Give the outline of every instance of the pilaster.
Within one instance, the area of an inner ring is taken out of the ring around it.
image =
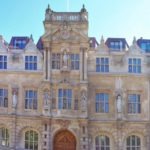
[[[83,120],[85,121],[81,121],[80,124],[80,150],[89,150],[89,144],[88,129],[88,124],[87,120]]]

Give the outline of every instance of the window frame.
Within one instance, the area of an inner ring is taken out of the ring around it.
[[[10,141],[10,135],[8,134],[10,134],[8,129],[4,127],[1,127],[0,130],[2,130],[0,133],[1,133],[0,138],[0,145],[4,146],[9,147],[9,141],[10,143],[9,139]],[[2,136],[3,136],[3,137],[2,138]]]
[[[110,99],[110,94],[107,92],[96,92],[95,97],[95,112],[98,113],[109,113],[110,109],[109,107]]]
[[[35,89],[25,89],[24,94],[24,103],[25,101],[24,109],[27,110],[37,110],[38,108],[38,91]],[[32,97],[30,97],[30,95],[32,92]]]
[[[38,150],[40,145],[39,144],[39,136],[38,132],[37,132],[33,130],[27,130],[26,132],[25,130],[24,137],[24,148],[26,149],[30,149],[31,143],[33,148],[32,150]],[[31,133],[33,133],[33,138],[33,139],[29,137],[32,135]],[[37,139],[35,139],[35,135],[37,135]],[[37,148],[35,148],[35,144],[37,144]],[[26,135],[27,134],[29,135]]]
[[[59,88],[58,91],[58,109],[61,110],[71,110],[72,109],[73,97],[73,90],[70,88]]]
[[[141,94],[139,93],[128,93],[127,98],[127,110],[128,114],[141,114]],[[128,99],[131,98],[133,99]]]
[[[110,49],[114,51],[119,51],[123,49],[123,43],[124,45],[123,41],[111,41],[110,44]]]
[[[51,60],[52,64],[52,69],[54,69],[59,70],[61,66],[61,54],[59,53],[52,53],[52,62]]]
[[[8,61],[7,57],[8,59],[7,55],[0,55],[0,70],[6,70],[7,68],[8,62],[6,61]]]
[[[71,70],[79,70],[80,68],[80,54],[76,53],[72,53],[71,55],[70,53],[71,65],[70,63],[71,67]]]
[[[24,39],[16,39],[14,42],[14,48],[19,49],[20,49],[24,48],[26,44],[26,40]]]
[[[95,137],[95,150],[101,150],[102,148],[106,150],[110,150],[111,146],[111,142],[109,136],[105,135],[101,134],[103,135],[99,135]],[[104,140],[104,138],[105,138],[105,139]],[[102,140],[103,140],[103,141],[102,142]]]
[[[38,56],[34,55],[26,55],[25,58],[25,70],[27,70],[36,71],[38,68]]]
[[[150,53],[150,41],[146,41],[148,42],[142,42],[140,46],[140,48],[141,48],[143,52],[148,53]]]
[[[128,73],[130,73],[141,74],[142,72],[142,59],[137,57],[129,57],[128,60]]]
[[[96,57],[96,72],[104,73],[108,73],[109,71],[110,65],[110,61],[109,57]]]
[[[132,150],[133,147],[134,149],[135,150],[141,150],[142,146],[141,148],[141,138],[139,136],[135,135],[131,135],[127,137],[126,140],[126,150]],[[137,140],[135,141],[134,141],[134,145],[133,143],[133,138],[136,138],[134,140]],[[140,143],[138,146],[138,139]],[[129,140],[129,141],[128,142],[128,140]],[[128,146],[128,144],[129,144],[129,145]]]
[[[0,108],[8,108],[8,88],[1,88],[0,86]],[[2,95],[1,96],[1,94],[2,94]]]

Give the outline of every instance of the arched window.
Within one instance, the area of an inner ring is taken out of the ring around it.
[[[96,150],[110,150],[110,142],[109,137],[101,135],[99,136],[97,136],[95,140]]]
[[[8,129],[4,128],[0,128],[0,145],[7,146],[9,146],[9,134]]]
[[[34,150],[38,150],[38,133],[32,130],[25,132],[25,149]]]
[[[126,150],[141,150],[141,142],[139,137],[134,135],[130,136],[129,136],[126,141]]]

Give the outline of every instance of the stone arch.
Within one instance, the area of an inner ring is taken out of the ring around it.
[[[95,133],[92,137],[92,145],[91,149],[95,150],[96,149],[95,144],[95,140],[97,136],[102,136],[100,135],[108,137],[110,142],[110,146],[113,150],[116,146],[115,143],[116,143],[112,133],[106,130],[101,130],[101,129]]]
[[[9,126],[6,124],[1,123],[0,126],[1,129],[3,127],[8,129],[9,130],[10,130],[10,126]]]
[[[38,146],[39,144],[38,149],[40,150],[41,148],[41,143],[40,145],[41,141],[41,134],[40,130],[39,130],[36,128],[30,126],[26,126],[22,128],[20,128],[20,129],[17,133],[17,143],[19,143],[17,148],[20,149],[24,149],[24,147],[25,143],[24,145],[25,138],[25,134],[26,132],[31,130],[36,132],[37,134],[38,132]]]
[[[75,136],[71,131],[66,129],[61,129],[63,130],[59,130],[56,132],[55,133],[53,137],[53,150],[76,150],[77,146],[77,141]]]
[[[122,143],[123,141],[122,145],[124,149],[125,150],[126,150],[126,141],[128,137],[134,135],[140,138],[141,144],[141,149],[144,150],[145,150],[146,143],[144,133],[141,131],[134,130],[129,132],[123,137],[123,139]]]
[[[3,128],[4,129],[3,131],[5,132],[5,136],[3,138],[5,137],[5,139],[7,139],[6,137],[8,137],[8,143],[5,141],[5,143],[6,145],[5,146],[1,145],[2,139],[1,139],[1,141],[0,141],[0,148],[7,149],[8,147],[10,147],[11,144],[11,135],[12,133],[11,133],[12,132],[12,128],[9,127],[8,125],[5,124],[0,124],[0,129],[2,129]],[[0,136],[2,136],[1,134]],[[9,135],[7,136],[7,135]],[[2,138],[2,137],[1,137]],[[6,143],[7,143],[7,144]],[[8,145],[7,145],[8,144]]]

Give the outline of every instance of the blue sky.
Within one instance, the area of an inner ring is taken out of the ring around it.
[[[150,39],[150,10],[149,8],[150,4],[150,0],[6,0],[1,0],[0,9],[0,34],[4,36],[4,37],[9,43],[11,36],[30,36],[32,33],[36,43],[38,39],[44,32],[43,21],[44,20],[45,10],[49,2],[51,8],[55,11],[68,11],[68,9],[71,11],[80,11],[82,4],[84,4],[89,13],[89,36],[95,36],[99,42],[102,34],[105,39],[109,37],[125,37],[130,45],[132,41],[134,35],[137,39],[141,37],[148,39]],[[68,6],[68,1],[69,1],[69,9]]]

